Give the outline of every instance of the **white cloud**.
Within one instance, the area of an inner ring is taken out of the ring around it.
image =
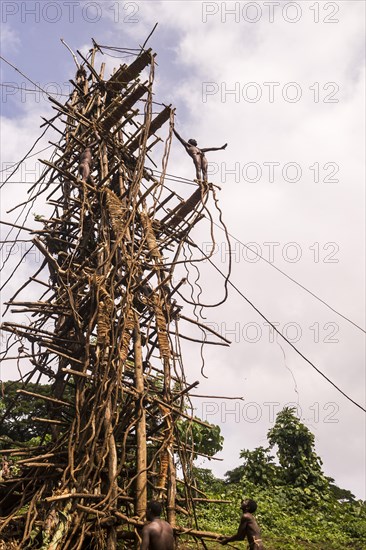
[[[204,146],[217,146],[229,141],[227,150],[207,154],[217,171],[212,180],[223,188],[218,194],[224,217],[230,231],[244,243],[256,243],[262,255],[269,260],[269,242],[275,243],[273,250],[275,264],[359,324],[364,325],[364,140],[364,61],[361,48],[364,25],[364,2],[340,3],[339,24],[314,23],[308,3],[302,3],[304,17],[296,24],[287,23],[280,17],[270,24],[264,19],[254,25],[243,21],[222,23],[220,13],[202,23],[202,2],[139,2],[138,24],[109,26],[109,44],[135,47],[143,42],[155,23],[160,22],[150,42],[157,53],[157,101],[173,101],[177,106],[176,126],[185,138],[194,137]],[[268,329],[261,318],[231,288],[228,302],[216,310],[206,310],[207,319],[223,331],[233,331],[231,348],[206,348],[206,380],[201,377],[199,349],[184,345],[184,360],[190,381],[200,379],[199,394],[244,395],[239,423],[232,414],[222,423],[221,411],[209,420],[221,424],[225,438],[224,463],[213,467],[219,475],[239,464],[239,450],[264,444],[269,422],[267,402],[284,404],[297,399],[292,376],[286,367],[280,346],[269,342]],[[364,402],[364,351],[361,333],[265,263],[249,261],[244,248],[234,242],[232,281],[282,330],[287,323],[301,328],[301,338],[296,344],[323,371],[357,401]],[[305,421],[316,434],[318,452],[324,460],[325,472],[335,478],[337,482],[364,499],[364,419],[361,412],[340,395],[283,343],[286,354],[286,363],[295,376]],[[16,160],[39,133],[39,114],[45,106],[14,105],[18,120],[2,120],[4,158]],[[178,142],[174,140],[168,172],[185,177],[193,177],[193,165]],[[224,294],[219,279],[204,265],[200,265],[205,299]],[[254,104],[243,99],[243,88],[247,82],[257,82],[264,96]],[[288,162],[297,162],[303,171],[299,182],[283,181],[282,170]],[[302,92],[301,100],[294,104],[283,99],[282,90],[288,82],[297,82]],[[257,183],[246,182],[242,172],[248,162],[257,162],[263,175]],[[221,269],[227,270],[227,258],[221,233],[217,231],[218,250],[213,258]],[[242,413],[244,405],[254,402],[261,407],[262,417],[253,423]],[[292,241],[300,247],[301,257],[298,262],[291,262],[285,252]],[[202,82],[214,82],[218,87],[217,93],[202,101]],[[231,94],[222,102],[221,92],[234,87],[239,82],[239,103]],[[278,162],[275,181],[269,183],[266,162]],[[334,183],[321,181],[332,173],[332,167],[323,168],[327,162],[340,167]],[[279,82],[273,104],[268,99],[268,88],[264,82]],[[250,341],[253,333],[245,333],[250,323],[262,331],[258,343]],[[335,417],[339,422],[327,422],[328,402],[338,407]],[[199,243],[208,242],[202,223],[193,234]],[[323,103],[333,89],[339,103]],[[319,82],[319,103],[314,102],[315,82]],[[225,168],[232,171],[239,163],[238,182],[235,174],[225,174]],[[104,57],[108,61],[107,72],[120,61]],[[320,182],[315,182],[315,164],[319,162]],[[9,30],[7,41],[16,45],[16,36]],[[333,343],[327,342],[333,328],[338,329]],[[6,206],[19,197],[5,195]],[[340,88],[324,88],[328,82],[335,82]],[[337,263],[327,262],[332,251]],[[345,432],[352,445],[352,454],[345,439]],[[331,14],[322,10],[321,18]],[[178,184],[169,182],[177,190]]]
[[[309,4],[302,3],[303,17],[297,24],[289,24],[279,17],[274,23],[249,24],[244,21],[222,23],[220,12],[202,24],[202,3],[160,2],[141,2],[140,6],[141,32],[146,31],[159,13],[159,26],[154,36],[159,55],[169,48],[173,73],[163,80],[160,92],[171,94],[178,105],[176,123],[183,137],[195,137],[204,146],[217,146],[229,141],[227,151],[208,154],[218,172],[211,179],[221,186],[220,201],[229,230],[244,242],[256,242],[268,260],[269,249],[265,242],[280,243],[274,248],[276,265],[364,327],[364,191],[362,183],[364,174],[364,60],[361,52],[364,30],[364,6],[356,2],[342,3],[337,24],[315,23]],[[279,321],[281,329],[289,323],[301,328],[302,336],[297,345],[315,364],[358,402],[364,402],[364,353],[361,333],[267,265],[250,263],[243,256],[243,248],[235,248],[232,279],[272,321]],[[206,372],[210,381],[201,380],[200,393],[214,394],[245,395],[246,401],[260,403],[297,401],[292,376],[285,366],[280,348],[268,342],[263,321],[231,290],[229,301],[216,312],[205,313],[221,330],[234,331],[231,349],[206,351]],[[284,344],[288,364],[295,376],[305,420],[316,434],[318,452],[323,458],[326,473],[335,477],[337,482],[364,497],[364,415],[344,398],[291,350]],[[224,463],[213,467],[220,474],[238,464],[240,448],[262,445],[270,422],[264,416],[256,424],[245,420],[223,422],[219,414],[211,420],[221,423],[225,438]],[[193,166],[176,141],[173,145],[169,172],[192,178]],[[281,176],[282,166],[291,161],[301,165],[302,177],[298,183],[285,182]],[[242,171],[247,162],[259,163],[263,176],[257,184],[244,181]],[[243,331],[249,322],[263,330],[261,340],[256,344],[245,341],[245,335],[235,333],[236,325]],[[283,100],[282,91],[289,82],[296,82],[303,93],[298,103]],[[257,103],[242,100],[247,82],[257,82],[263,95]],[[295,264],[283,258],[284,248],[292,241],[301,247],[301,259]],[[220,293],[207,269],[202,268],[205,297]],[[199,377],[199,359],[190,346],[187,352],[190,378]],[[270,184],[264,162],[280,162],[279,176]],[[346,430],[359,450],[350,457],[342,441]],[[214,259],[223,270],[226,266],[225,250],[218,236],[223,258],[218,251]],[[202,102],[202,85],[210,82],[215,93]],[[267,82],[280,82],[275,88],[275,102],[269,102]],[[327,422],[330,404],[337,408],[336,422]],[[239,84],[239,97],[228,94],[225,102],[221,94],[235,88]],[[320,20],[333,15],[320,4]],[[224,169],[233,170],[239,162],[239,176],[224,173]],[[316,161],[321,172],[319,184],[314,181]],[[165,39],[168,30],[174,32],[173,44]],[[336,182],[322,182],[333,173]],[[316,407],[320,410],[318,422],[314,422]],[[218,7],[235,3],[213,3]],[[318,329],[320,342],[314,342]],[[337,103],[324,102],[337,98]]]
[[[21,41],[18,33],[7,24],[3,24],[1,29],[0,38],[1,51],[4,53],[18,51],[21,43]]]

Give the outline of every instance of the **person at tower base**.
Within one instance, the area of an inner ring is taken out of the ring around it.
[[[142,529],[142,541],[140,550],[175,550],[175,543],[173,530],[169,523],[161,519],[160,518],[162,507],[160,503],[156,501],[149,501],[147,508],[146,518],[148,522]]]
[[[241,509],[243,512],[237,533],[230,537],[224,537],[219,541],[223,546],[230,542],[238,541],[242,541],[247,538],[249,545],[249,550],[264,550],[261,538],[260,529],[253,515],[257,508],[257,503],[251,499],[245,499],[241,505]]]
[[[174,133],[177,138],[182,144],[185,148],[187,153],[193,160],[196,170],[196,179],[203,182],[207,183],[207,174],[208,162],[205,156],[205,152],[221,150],[225,150],[227,146],[227,143],[221,147],[213,148],[198,148],[196,139],[189,139],[187,143],[178,133],[174,128]]]

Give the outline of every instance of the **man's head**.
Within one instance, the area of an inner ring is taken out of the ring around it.
[[[255,512],[257,508],[257,502],[251,499],[246,499],[242,501],[241,508],[244,513],[245,512],[253,513]]]
[[[162,504],[157,501],[150,501],[147,506],[147,512],[146,516],[149,521],[156,517],[160,517],[162,509]]]
[[[190,145],[197,146],[197,141],[194,139],[189,139],[188,142]]]

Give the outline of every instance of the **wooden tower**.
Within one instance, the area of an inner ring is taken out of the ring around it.
[[[165,179],[174,122],[174,109],[169,105],[156,107],[153,97],[155,56],[150,49],[140,51],[131,64],[121,66],[106,80],[104,63],[97,71],[96,63],[99,47],[95,44],[87,59],[78,51],[78,67],[70,98],[63,104],[50,97],[57,114],[45,123],[61,134],[52,161],[42,161],[46,167],[38,183],[47,189],[47,203],[53,207],[53,215],[41,219],[40,229],[32,232],[33,244],[41,252],[43,263],[32,278],[26,281],[7,304],[13,311],[26,312],[31,320],[28,327],[8,320],[1,327],[9,337],[27,344],[29,371],[17,393],[17,399],[33,399],[44,403],[45,417],[34,417],[33,421],[43,427],[41,440],[33,445],[12,445],[2,450],[3,466],[0,482],[0,539],[11,548],[11,541],[16,541],[14,548],[38,548],[53,550],[92,548],[117,549],[117,541],[138,541],[138,528],[143,522],[147,501],[152,498],[163,501],[168,521],[180,532],[185,530],[176,523],[176,511],[181,510],[190,516],[193,510],[191,467],[193,452],[189,439],[181,440],[177,427],[178,421],[206,424],[187,412],[186,400],[192,386],[186,380],[180,351],[178,322],[181,317],[181,308],[176,299],[183,279],[173,284],[173,276],[184,243],[190,243],[190,230],[202,219],[206,202],[213,190],[209,185],[197,185],[192,195],[185,200],[166,190]],[[158,142],[163,149],[161,176],[156,178],[145,163]],[[26,299],[29,284],[40,289],[38,300]],[[184,479],[178,491],[176,476],[177,463]],[[50,392],[34,390],[34,384],[50,386]],[[10,413],[9,409],[2,412],[2,421]],[[205,327],[187,316],[186,321]]]

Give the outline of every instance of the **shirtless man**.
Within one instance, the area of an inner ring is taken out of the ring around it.
[[[78,170],[79,174],[81,175],[82,181],[89,183],[92,183],[91,169],[92,161],[91,147],[86,147],[84,151],[82,152],[80,156],[80,160]]]
[[[175,547],[173,530],[170,524],[160,518],[162,508],[160,503],[156,501],[152,501],[148,503],[146,517],[149,523],[144,526],[142,532],[142,541],[140,550],[174,550]]]
[[[241,507],[243,513],[237,533],[230,537],[223,537],[219,542],[223,545],[235,541],[241,541],[247,538],[249,545],[249,550],[264,550],[261,538],[259,527],[253,515],[257,508],[257,503],[253,500],[247,499],[242,502]]]
[[[207,172],[208,162],[206,158],[204,153],[210,151],[224,150],[227,146],[227,143],[221,147],[215,148],[203,148],[201,149],[197,147],[197,141],[193,139],[189,139],[187,143],[174,129],[175,135],[185,148],[187,153],[193,160],[196,170],[196,179],[207,183]]]

